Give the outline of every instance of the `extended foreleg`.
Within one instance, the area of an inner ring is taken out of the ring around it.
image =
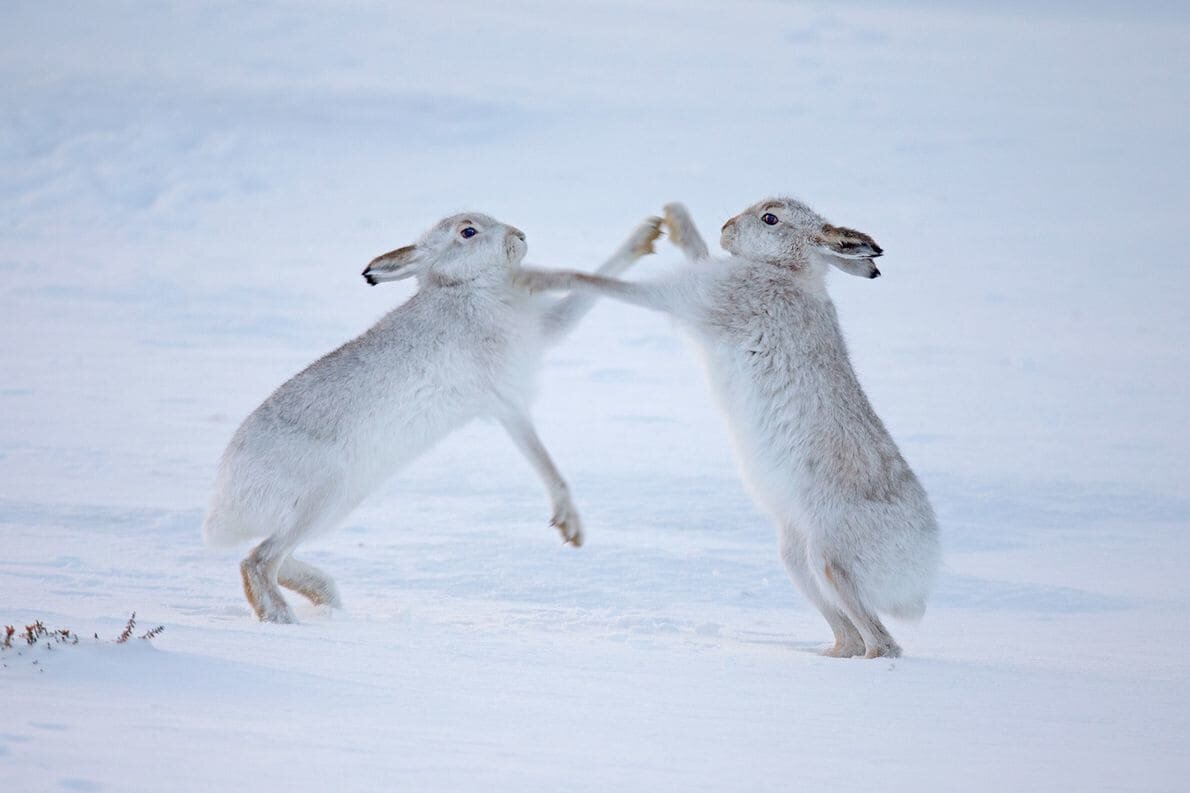
[[[573,289],[580,289],[665,313],[676,313],[679,303],[672,285],[654,282],[642,283],[630,282],[572,271],[548,270],[521,268],[517,274],[518,283],[531,291],[551,291]]]
[[[550,525],[557,528],[566,543],[580,547],[583,540],[581,521],[570,497],[569,488],[538,436],[529,416],[522,411],[510,408],[507,412],[500,416],[500,421],[517,447],[529,462],[542,480],[552,503],[553,512]]]
[[[655,251],[653,244],[661,232],[662,219],[651,217],[639,225],[613,256],[599,267],[595,274],[607,277],[620,275],[636,260]],[[572,293],[550,308],[544,318],[544,332],[548,341],[556,341],[569,332],[592,307],[599,295],[594,291],[585,290]]]

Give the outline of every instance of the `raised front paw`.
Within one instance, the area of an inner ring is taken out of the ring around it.
[[[581,520],[572,504],[567,503],[559,506],[555,511],[551,519],[551,526],[557,529],[562,536],[565,543],[577,547],[582,546],[583,538]]]
[[[682,203],[667,203],[663,208],[665,229],[674,244],[680,246],[684,238],[682,231],[693,226],[693,222],[686,208]]]
[[[686,254],[688,258],[696,259],[706,257],[708,253],[705,243],[700,236],[688,211],[685,206],[679,203],[669,203],[664,206],[664,225],[671,242]]]
[[[656,217],[649,217],[634,230],[624,246],[635,256],[639,257],[655,253],[654,242],[661,236],[663,219]]]

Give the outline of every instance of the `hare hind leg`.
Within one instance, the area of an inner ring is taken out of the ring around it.
[[[256,546],[240,564],[241,573],[245,595],[260,621],[279,623],[296,623],[296,618],[277,585],[279,569],[292,547],[275,534]]]
[[[337,587],[331,577],[321,570],[313,566],[295,559],[291,555],[284,558],[278,570],[277,582],[283,587],[299,593],[316,605],[324,605],[334,608],[341,608],[341,603]]]
[[[780,554],[788,573],[795,584],[818,609],[831,627],[834,638],[834,646],[822,651],[823,655],[830,657],[851,657],[865,653],[864,639],[849,618],[825,597],[810,571],[804,542],[795,530],[787,527],[782,530]]]
[[[850,574],[839,563],[825,562],[823,569],[824,583],[837,598],[839,605],[858,631],[863,641],[865,658],[890,657],[895,658],[901,655],[902,650],[874,612],[865,606]]]
[[[297,591],[314,601],[336,605],[338,598],[333,582],[321,571],[290,558],[293,551],[318,528],[327,526],[342,516],[342,502],[334,497],[339,489],[328,484],[308,490],[297,502],[281,529],[256,546],[240,564],[246,597],[261,621],[293,624],[297,620],[278,587],[278,583]]]

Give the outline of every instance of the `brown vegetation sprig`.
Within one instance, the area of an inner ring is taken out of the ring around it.
[[[32,646],[41,643],[47,648],[51,648],[56,644],[78,645],[79,635],[69,629],[62,628],[51,630],[40,620],[35,620],[32,624],[26,625],[20,635],[25,641],[26,645]],[[12,649],[17,631],[14,626],[8,625],[3,628],[3,635],[0,639],[0,649],[5,650]],[[113,641],[117,643],[126,643],[135,633],[135,612],[133,612],[119,636]],[[164,625],[159,625],[146,631],[137,638],[144,640],[151,640],[166,630]],[[95,633],[95,640],[100,637]]]
[[[27,645],[33,646],[43,639],[49,640],[46,646],[53,646],[50,642],[58,644],[77,644],[79,640],[78,635],[67,629],[49,630],[42,621],[37,620],[26,626],[21,634]],[[11,649],[13,645],[13,640],[17,633],[14,626],[8,625],[4,627],[4,635],[0,642],[0,649]]]
[[[135,618],[136,614],[134,610],[129,618],[124,629],[116,639],[116,643],[125,643],[132,636],[135,626]]]

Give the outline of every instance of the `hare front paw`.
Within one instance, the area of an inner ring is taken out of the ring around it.
[[[577,512],[572,504],[565,503],[558,506],[551,518],[550,525],[558,530],[562,536],[565,543],[577,547],[581,547],[583,540],[582,525]]]
[[[665,230],[673,244],[689,259],[694,260],[706,258],[710,255],[706,245],[699,233],[687,209],[681,203],[669,203],[664,206],[664,220]]]
[[[663,222],[670,239],[676,246],[681,247],[685,239],[683,229],[693,228],[693,221],[684,205],[680,203],[668,203],[663,208],[664,218]]]
[[[661,236],[663,220],[657,217],[649,217],[636,228],[628,239],[626,246],[634,256],[639,257],[655,253],[654,242]]]

